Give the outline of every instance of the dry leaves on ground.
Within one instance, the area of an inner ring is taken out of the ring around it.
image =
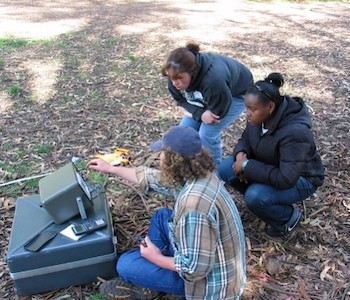
[[[300,205],[305,217],[300,227],[289,239],[271,240],[264,233],[264,225],[246,209],[239,194],[230,189],[240,211],[246,232],[247,254],[247,284],[243,298],[264,300],[331,299],[344,300],[350,298],[350,248],[349,225],[350,205],[349,150],[350,146],[349,69],[349,3],[263,3],[235,1],[164,1],[123,1],[119,0],[74,2],[63,0],[56,2],[41,0],[29,3],[25,1],[5,2],[0,6],[0,35],[36,39],[22,47],[0,48],[0,128],[1,134],[0,165],[0,182],[6,182],[35,174],[50,172],[65,164],[72,156],[79,156],[86,161],[98,152],[108,152],[117,147],[131,149],[131,164],[152,163],[154,158],[148,153],[147,146],[171,126],[178,123],[180,118],[165,88],[165,79],[160,76],[159,70],[165,56],[175,47],[182,46],[189,40],[198,41],[203,50],[214,51],[236,57],[251,68],[257,81],[273,71],[282,72],[286,78],[285,93],[302,96],[311,110],[316,140],[326,168],[325,183],[311,198]],[[129,238],[146,233],[150,215],[161,205],[171,205],[167,199],[151,194],[146,197],[138,189],[109,176],[106,180],[106,188],[121,252],[134,246]],[[0,234],[1,256],[5,257],[17,197],[39,192],[35,181],[24,181],[1,188],[0,201]],[[97,292],[99,282],[36,295],[31,299],[88,299]],[[15,291],[5,261],[0,261],[0,299],[15,299]],[[225,154],[229,154],[244,126],[244,115],[222,135]],[[169,295],[162,299],[177,299]]]

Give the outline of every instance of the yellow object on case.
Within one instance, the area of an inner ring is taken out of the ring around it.
[[[130,155],[128,149],[120,148],[116,148],[113,153],[100,154],[96,154],[95,156],[96,158],[100,158],[112,165],[117,166],[121,165],[124,166],[129,164]]]

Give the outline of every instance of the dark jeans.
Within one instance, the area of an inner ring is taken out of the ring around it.
[[[310,196],[316,191],[316,187],[307,179],[300,176],[295,186],[287,189],[279,189],[265,184],[257,183],[253,183],[247,184],[240,182],[233,172],[232,168],[233,162],[233,157],[229,157],[221,163],[218,169],[218,173],[221,179],[227,183],[231,184],[234,188],[243,194],[245,203],[249,210],[251,211],[265,222],[275,227],[278,227],[287,223],[291,217],[294,209],[293,204],[304,200]]]
[[[176,272],[161,268],[150,262],[141,256],[139,248],[136,248],[121,255],[117,263],[117,271],[120,277],[126,281],[139,286],[149,288],[156,291],[179,295],[185,298],[184,281]],[[172,215],[172,210],[165,208],[161,208],[151,218],[148,235],[151,240],[162,252],[166,256],[173,256],[174,252],[169,238],[168,218]]]

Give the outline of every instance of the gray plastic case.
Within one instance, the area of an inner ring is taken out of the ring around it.
[[[94,205],[87,210],[88,218],[104,218],[108,223],[107,227],[88,234],[76,241],[61,234],[58,234],[42,248],[37,252],[31,252],[24,249],[24,245],[39,233],[46,230],[54,230],[59,232],[71,224],[81,221],[80,216],[62,224],[56,224],[45,209],[41,207],[39,195],[24,197],[17,199],[13,223],[6,260],[17,295],[28,295],[94,282],[99,277],[107,279],[116,276],[116,271],[115,267],[117,256],[116,248],[117,240],[114,235],[110,211],[103,192],[99,192],[93,200]]]

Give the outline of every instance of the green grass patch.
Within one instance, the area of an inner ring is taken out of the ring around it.
[[[0,169],[1,169],[7,173],[12,174],[16,173],[15,172],[15,168],[14,167],[10,165],[0,161]]]
[[[14,183],[14,184],[9,185],[2,187],[1,188],[1,193],[3,196],[5,195],[15,199],[16,198],[20,195],[23,194],[22,190],[19,184]]]
[[[112,45],[116,44],[120,42],[120,39],[115,37],[111,37],[106,39],[103,41],[103,42],[107,44]]]
[[[7,50],[15,49],[17,48],[21,48],[30,45],[40,45],[49,46],[57,44],[58,43],[54,40],[48,39],[50,40],[35,40],[23,39],[15,38],[11,36],[7,37],[0,37],[0,49]]]
[[[102,184],[100,185],[104,186],[107,180],[107,175],[103,175],[102,173],[95,171],[89,171],[87,175],[87,181],[92,184]]]
[[[31,171],[32,173],[32,168],[30,165],[20,162],[15,165],[11,165],[4,162],[0,160],[0,172],[5,175],[4,178],[4,182],[9,184],[4,186],[0,188],[2,193],[0,194],[15,198],[24,193],[37,193],[38,189],[38,183],[39,179],[36,178],[32,179],[26,179],[26,177],[32,176]],[[18,182],[13,182],[20,179],[25,179]]]
[[[58,47],[62,48],[63,49],[67,48],[71,46],[71,42],[66,40],[58,40],[56,43]]]
[[[60,81],[65,82],[69,82],[70,81],[70,77],[67,75],[61,75],[59,79]]]
[[[35,145],[34,144],[33,149],[34,151],[39,154],[46,154],[50,153],[53,147],[50,145],[37,145],[39,144]]]
[[[90,300],[108,300],[106,298],[101,295],[97,294],[94,294],[90,296]]]
[[[95,101],[98,100],[96,101],[103,99],[103,95],[100,91],[96,91],[96,90],[92,92],[91,92],[89,96],[89,99],[90,97],[91,101]]]
[[[3,68],[5,64],[5,60],[2,58],[0,58],[0,68]]]
[[[118,67],[114,67],[113,70],[114,73],[118,75],[124,74],[123,73],[124,70],[122,68]]]
[[[30,179],[25,182],[26,184],[26,191],[31,192],[33,192],[37,190],[39,185],[39,182],[40,178],[36,178],[34,179]]]
[[[23,177],[31,176],[33,169],[31,164],[29,163],[25,163],[21,160],[16,161],[18,159],[16,158],[15,158],[11,160],[16,162],[16,163],[12,165],[4,163],[5,162],[0,162],[0,169],[4,170],[8,178],[19,178],[16,176]]]
[[[103,186],[104,186],[107,180],[108,175],[92,170],[88,169],[87,166],[88,161],[84,160],[78,160],[78,161],[74,163],[74,164],[85,180],[91,184],[100,184]]]
[[[8,88],[8,93],[12,96],[16,96],[21,92],[21,88],[17,85],[15,85]]]
[[[137,60],[135,56],[133,55],[129,55],[128,57],[129,61],[134,62]]]
[[[79,62],[79,60],[77,56],[73,55],[71,57],[70,55],[67,59],[66,63],[68,67],[73,68],[77,67]]]
[[[23,158],[28,154],[23,150],[21,149],[17,149],[16,151],[16,155],[20,158],[22,159]]]
[[[11,150],[13,147],[13,145],[9,142],[5,142],[2,146],[2,150],[7,151]],[[0,168],[1,166],[1,161],[0,163]]]
[[[19,182],[15,182],[11,184],[1,187],[1,193],[3,196],[5,195],[9,197],[16,198],[24,194],[29,194],[38,193],[38,183],[39,179],[30,179],[28,180]]]
[[[23,39],[5,38],[0,38],[0,49],[9,48],[14,48],[23,47],[28,44],[28,40]]]

